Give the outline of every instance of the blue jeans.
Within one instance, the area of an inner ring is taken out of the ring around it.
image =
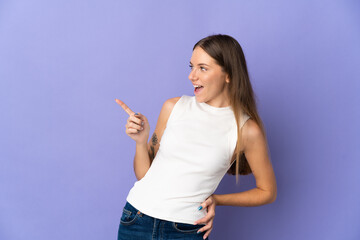
[[[118,240],[173,240],[178,239],[195,240],[203,240],[203,237],[206,231],[201,233],[197,234],[197,230],[206,225],[204,224],[200,224],[196,225],[190,224],[173,222],[159,219],[152,217],[141,212],[133,206],[127,201],[124,207],[119,226],[118,233]],[[207,237],[206,240],[210,240]]]

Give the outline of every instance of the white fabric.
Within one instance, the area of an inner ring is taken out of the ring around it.
[[[201,203],[213,193],[230,166],[231,157],[234,151],[237,139],[237,128],[234,114],[230,106],[221,108],[214,107],[205,103],[198,103],[194,96],[183,95],[175,105],[169,117],[167,124],[160,142],[160,146],[151,166],[145,176],[134,184],[127,197],[127,201],[140,211],[150,216],[164,220],[192,224],[206,215],[206,209],[197,210]],[[241,127],[250,117],[244,113],[241,123]]]

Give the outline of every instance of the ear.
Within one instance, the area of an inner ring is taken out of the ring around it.
[[[228,74],[226,74],[226,78],[225,79],[226,83],[230,83],[230,79]]]

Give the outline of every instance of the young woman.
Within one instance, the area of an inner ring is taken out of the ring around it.
[[[216,205],[247,206],[257,206],[272,203],[276,197],[276,181],[271,162],[269,158],[265,131],[257,110],[252,87],[249,78],[245,59],[241,46],[232,36],[218,34],[206,37],[195,44],[191,58],[189,78],[194,87],[194,96],[184,95],[166,100],[162,107],[154,132],[149,142],[148,141],[150,127],[147,118],[142,114],[133,112],[122,100],[115,100],[129,115],[126,126],[126,134],[136,141],[136,151],[134,161],[135,174],[138,180],[128,194],[121,218],[118,233],[118,239],[140,239],[207,239],[213,227]],[[239,174],[244,175],[252,173],[256,180],[256,188],[244,192],[220,195],[213,194],[225,173],[236,175],[236,183]]]

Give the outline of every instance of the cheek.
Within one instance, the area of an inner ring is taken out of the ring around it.
[[[221,88],[222,84],[221,79],[212,77],[213,78],[208,78],[206,82],[207,84],[207,86],[211,86],[213,88]]]
[[[202,78],[201,78],[204,85],[209,86],[215,85],[214,84],[215,82],[213,76],[208,74],[203,74]]]
[[[205,86],[209,88],[213,91],[217,89],[221,89],[223,86],[223,82],[225,81],[222,77],[221,75],[217,74],[212,74],[206,73],[208,74],[202,74],[201,79],[204,85]]]

